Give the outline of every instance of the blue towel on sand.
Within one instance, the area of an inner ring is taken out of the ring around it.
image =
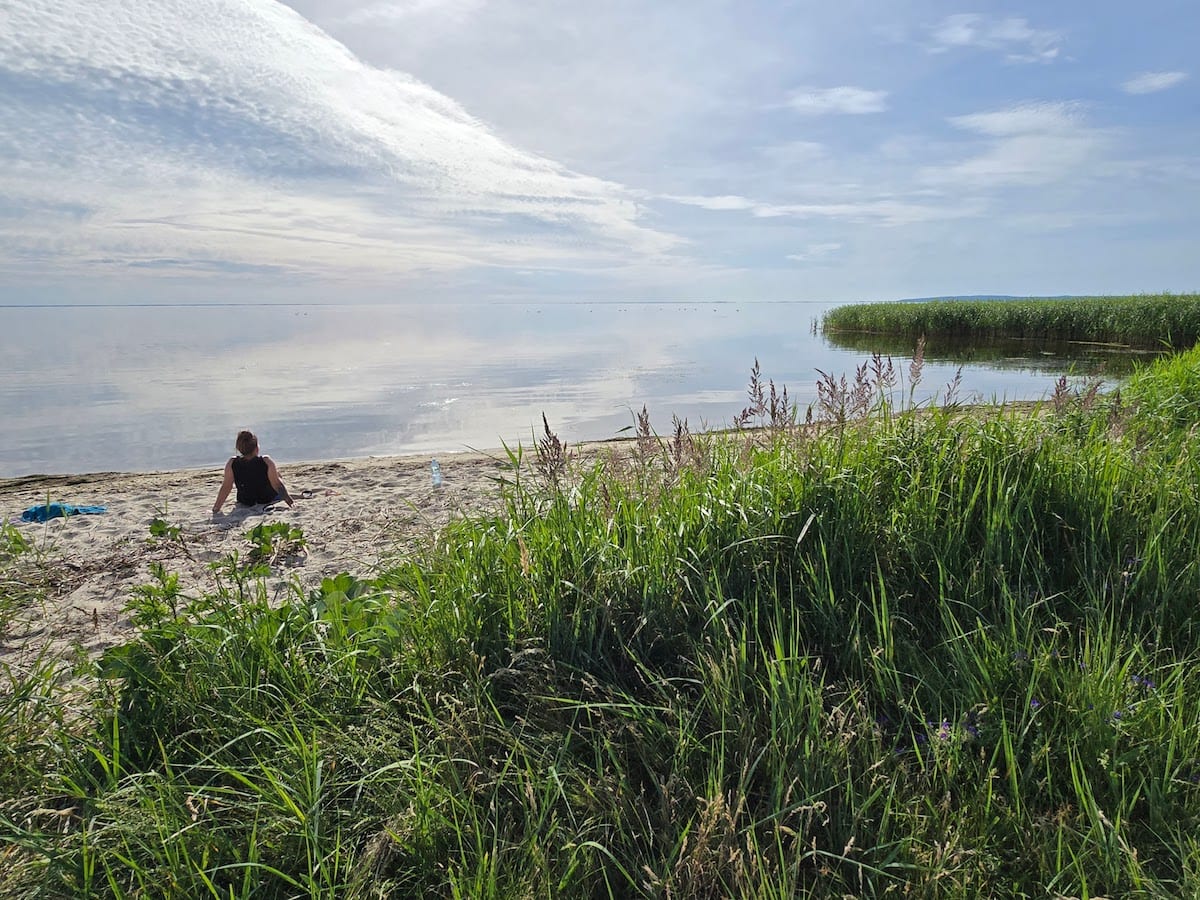
[[[68,516],[78,514],[101,514],[107,511],[105,506],[81,506],[55,502],[50,504],[32,506],[22,513],[21,519],[28,522],[44,522],[52,518]]]

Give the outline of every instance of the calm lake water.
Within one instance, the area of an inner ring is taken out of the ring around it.
[[[143,471],[224,464],[238,429],[250,427],[279,462],[491,448],[533,442],[544,412],[554,430],[568,443],[616,436],[645,404],[658,431],[668,434],[673,413],[694,429],[727,426],[746,404],[746,384],[754,361],[803,408],[816,397],[817,370],[851,377],[870,349],[836,346],[813,330],[828,303],[784,302],[529,305],[383,306],[0,307],[6,373],[0,385],[0,478],[46,472]],[[1052,391],[1056,375],[1079,363],[1032,346],[964,366],[960,399],[1036,399]],[[942,394],[958,368],[953,361],[930,361],[918,397]],[[898,368],[907,376],[908,357],[894,356]]]

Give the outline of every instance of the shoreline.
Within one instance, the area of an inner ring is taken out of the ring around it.
[[[14,577],[44,585],[45,601],[16,612],[0,634],[0,663],[22,667],[46,653],[65,661],[82,655],[93,657],[131,637],[135,630],[125,608],[136,587],[153,582],[153,564],[178,575],[182,595],[187,598],[215,586],[217,574],[211,565],[235,552],[245,558],[252,546],[245,536],[254,525],[281,522],[304,532],[304,551],[273,559],[267,585],[272,593],[316,587],[322,579],[343,572],[368,578],[390,559],[428,540],[452,518],[499,506],[501,478],[513,472],[504,450],[439,454],[445,483],[437,489],[431,483],[428,454],[278,464],[282,476],[296,502],[293,507],[237,507],[230,499],[220,517],[210,513],[222,477],[222,466],[143,473],[101,472],[73,475],[35,475],[0,480],[0,516],[33,546],[9,564]],[[43,523],[21,522],[21,511],[48,502],[105,506],[104,514],[56,518]],[[156,518],[177,529],[174,536],[152,537],[150,527]]]
[[[511,479],[513,468],[505,449],[438,452],[444,481],[441,487],[432,486],[429,453],[276,464],[296,505],[238,507],[229,499],[221,517],[212,517],[211,508],[222,479],[223,465],[141,473],[109,472],[0,478],[0,515],[5,526],[16,529],[34,547],[9,564],[9,577],[34,583],[46,601],[19,610],[0,626],[0,665],[28,666],[46,652],[54,659],[94,658],[136,632],[125,607],[137,587],[154,582],[154,564],[177,576],[181,596],[186,600],[217,585],[213,564],[235,553],[244,558],[253,547],[245,535],[253,526],[284,523],[303,532],[304,550],[272,560],[266,583],[272,597],[289,590],[309,591],[326,578],[345,572],[369,578],[391,562],[433,538],[451,519],[500,507],[501,481]],[[19,521],[24,508],[49,502],[105,506],[104,514],[71,516],[37,523]],[[619,457],[638,440],[625,436],[566,445],[573,462],[587,462],[607,453]],[[967,404],[962,409],[1038,410],[1043,401]],[[522,474],[533,473],[536,447],[523,448]],[[160,518],[174,534],[154,537],[150,524]],[[732,436],[740,432],[727,428],[702,433],[709,437]]]
[[[228,455],[213,463],[153,469],[109,469],[75,472],[36,472],[14,475],[0,475],[0,499],[14,487],[36,482],[73,484],[124,476],[132,478],[173,474],[205,473],[215,469],[219,476]],[[354,464],[374,461],[419,459],[450,458],[477,455],[504,457],[504,449],[479,449],[465,447],[461,449],[448,449],[310,459],[289,459],[286,463],[276,459],[281,467],[291,468],[322,465],[335,463]],[[620,441],[625,438],[609,439],[581,442],[588,445]]]

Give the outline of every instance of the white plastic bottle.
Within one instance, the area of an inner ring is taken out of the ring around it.
[[[437,459],[432,459],[431,466],[432,486],[435,488],[440,488],[443,483],[443,477],[440,465]]]

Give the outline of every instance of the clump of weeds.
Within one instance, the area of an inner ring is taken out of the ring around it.
[[[306,552],[306,539],[301,527],[284,522],[256,525],[247,532],[245,536],[252,545],[248,555],[252,564],[263,563],[272,565],[284,557],[301,555]]]
[[[194,558],[187,543],[182,526],[169,522],[166,517],[167,513],[165,507],[161,514],[152,519],[149,525],[149,543],[164,546],[177,546],[189,560]]]

